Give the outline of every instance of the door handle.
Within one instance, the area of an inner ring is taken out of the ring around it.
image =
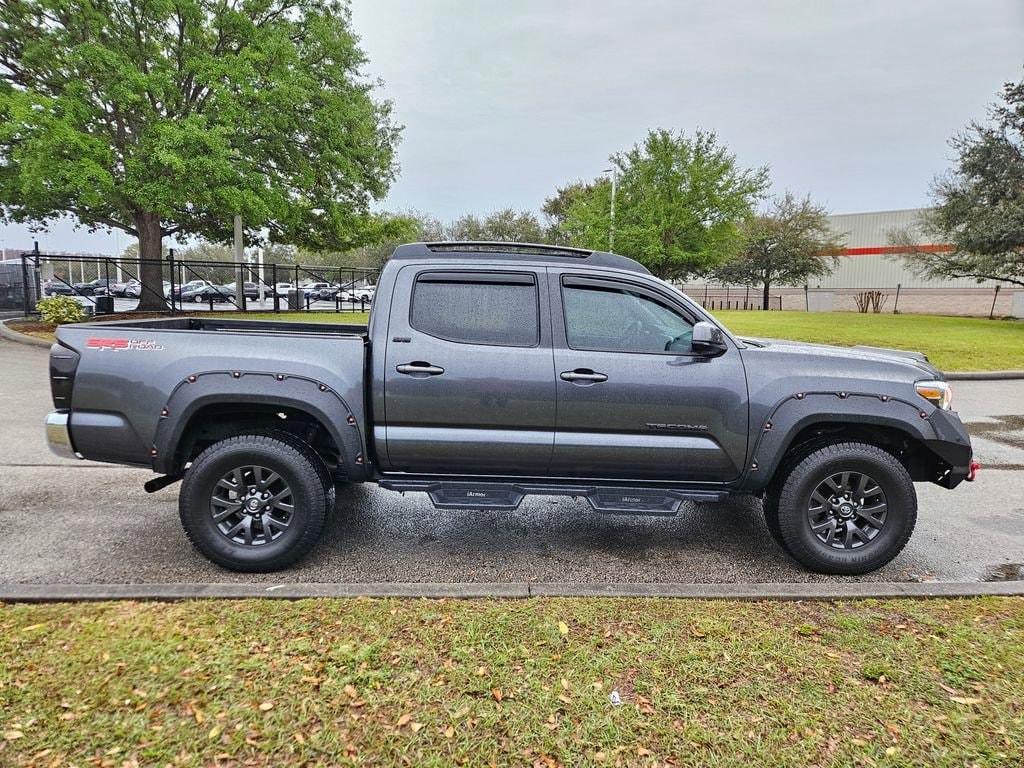
[[[420,361],[414,361],[412,362],[398,365],[396,369],[398,373],[419,377],[436,376],[444,373],[444,368]]]
[[[606,381],[609,377],[602,373],[595,372],[590,369],[574,369],[576,370],[561,372],[560,377],[563,381],[587,383],[597,383]]]

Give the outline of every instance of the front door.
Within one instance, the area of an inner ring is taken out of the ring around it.
[[[747,435],[747,396],[744,370],[738,350],[730,342],[727,351],[714,358],[691,353],[692,324],[700,318],[685,301],[653,282],[612,277],[575,276],[568,273],[550,276],[555,332],[555,361],[558,413],[551,472],[552,476],[723,482],[739,477],[745,459]]]
[[[385,468],[391,471],[456,474],[541,475],[546,472],[552,453],[555,411],[555,390],[545,270],[512,267],[443,269],[408,266],[399,273],[394,295],[413,297],[409,313],[393,311],[389,320],[385,367]]]

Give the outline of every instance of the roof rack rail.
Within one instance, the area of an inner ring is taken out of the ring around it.
[[[576,258],[586,258],[592,255],[593,251],[574,247],[531,243],[492,241],[442,241],[424,243],[425,247],[433,252],[488,252],[541,254],[549,256],[562,256]]]
[[[408,243],[396,246],[391,258],[392,262],[416,260],[462,260],[468,258],[480,257],[492,261],[512,261],[525,259],[553,264],[567,258],[578,260],[587,266],[604,267],[649,274],[648,270],[637,261],[621,255],[600,251],[563,246],[528,243],[491,241],[440,241]]]

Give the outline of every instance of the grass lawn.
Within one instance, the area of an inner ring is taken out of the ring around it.
[[[472,765],[1020,766],[1024,760],[1024,599],[987,599],[829,603],[668,601],[655,599],[228,601],[0,606],[0,765],[43,765]]]
[[[886,315],[882,314],[733,311],[722,311],[714,314],[737,334],[842,345],[861,344],[924,351],[936,366],[945,371],[971,371],[1024,369],[1024,322],[924,315]],[[296,313],[262,314],[258,317],[286,321],[366,323],[367,313],[297,312]],[[38,323],[14,328],[45,338],[52,338],[52,328]],[[214,317],[245,318],[240,312],[215,312]],[[210,314],[194,313],[200,317]]]
[[[1024,322],[926,315],[886,315],[882,314],[732,311],[722,311],[713,313],[735,334],[841,345],[861,344],[920,351],[926,353],[937,368],[948,371],[1024,369]]]

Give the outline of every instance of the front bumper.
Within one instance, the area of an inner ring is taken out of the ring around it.
[[[929,415],[929,422],[935,431],[936,439],[924,441],[926,446],[949,466],[949,470],[936,481],[938,485],[948,488],[954,488],[965,480],[973,480],[978,467],[974,457],[969,435],[958,415],[954,412],[936,409]]]
[[[81,455],[76,452],[71,441],[69,426],[70,411],[62,409],[48,414],[45,420],[45,430],[48,446],[53,453],[63,458],[73,458],[82,459]]]

